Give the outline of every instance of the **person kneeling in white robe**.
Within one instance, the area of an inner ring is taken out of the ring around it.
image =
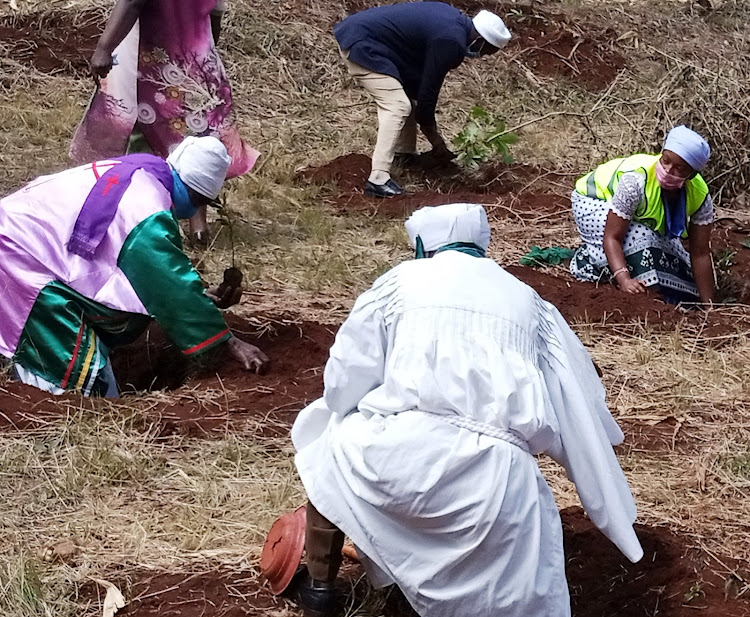
[[[545,453],[565,467],[591,520],[634,563],[644,554],[632,526],[637,515],[634,500],[611,446],[624,438],[606,405],[604,389],[590,356],[556,309],[485,255],[491,237],[486,214],[480,205],[455,204],[419,209],[405,224],[418,258],[394,267],[362,294],[336,336],[324,374],[325,396],[300,412],[292,430],[297,467],[309,499],[306,543],[309,577],[297,597],[308,615],[329,615],[333,610],[332,587],[339,565],[344,533],[353,540],[374,586],[398,585],[414,609],[423,617],[501,616],[506,617],[564,617],[570,615],[561,524],[555,501],[532,455]]]

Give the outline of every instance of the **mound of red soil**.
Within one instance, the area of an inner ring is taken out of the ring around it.
[[[750,305],[750,248],[742,243],[750,244],[750,229],[734,219],[720,219],[715,224],[712,236],[712,244],[720,296],[726,300]]]
[[[630,563],[593,525],[578,507],[561,511],[566,559],[566,570],[570,591],[573,617],[692,617],[697,614],[709,617],[741,617],[750,615],[750,601],[735,599],[731,586],[725,598],[725,579],[717,573],[721,569],[715,561],[690,548],[691,541],[664,528],[637,525],[637,533],[644,549],[644,558],[637,564]],[[234,617],[267,615],[271,608],[284,608],[285,600],[273,597],[268,589],[261,584],[253,571],[216,570],[194,574],[150,574],[135,582],[127,595],[133,599],[118,615],[130,617]],[[340,614],[344,615],[344,606],[361,606],[370,590],[360,566],[345,563],[339,578]],[[381,614],[385,617],[414,617],[414,613],[398,590],[393,589]],[[97,604],[101,603],[101,592],[87,585],[81,595]]]
[[[322,373],[335,332],[332,328],[311,322],[293,323],[277,322],[261,332],[247,320],[228,314],[227,321],[236,336],[259,347],[271,360],[270,370],[263,376],[247,371],[232,359],[226,358],[211,371],[205,370],[188,377],[189,364],[154,324],[135,344],[115,350],[112,355],[113,366],[122,392],[182,388],[172,393],[180,398],[177,402],[159,408],[158,413],[163,426],[162,435],[177,431],[190,433],[212,430],[247,416],[272,418],[264,432],[274,433],[274,425],[288,427],[300,409],[322,394]],[[201,395],[205,391],[226,392],[220,403],[205,404]]]
[[[611,30],[603,31],[593,25],[573,21],[566,16],[542,11],[535,6],[511,4],[497,6],[497,3],[472,0],[452,0],[448,3],[472,16],[484,8],[502,16],[513,36],[507,47],[500,52],[521,62],[528,67],[533,74],[545,77],[565,77],[591,90],[602,90],[614,81],[618,73],[626,64],[625,58],[614,48],[617,34]],[[375,6],[388,3],[375,0],[349,0],[344,3],[349,14]]]
[[[431,164],[428,154],[422,156],[418,164],[402,170],[409,188],[408,193],[390,199],[380,199],[364,195],[363,188],[370,171],[370,158],[362,154],[349,154],[317,167],[309,167],[299,172],[300,178],[307,182],[320,183],[332,183],[336,188],[327,201],[335,208],[343,212],[357,212],[393,218],[403,218],[422,206],[464,202],[498,206],[497,213],[501,216],[510,212],[525,218],[534,218],[540,215],[563,214],[570,208],[567,198],[554,195],[538,194],[535,190],[550,181],[561,178],[557,174],[526,165],[487,164],[475,172],[466,171],[451,163],[438,166]],[[506,197],[511,203],[507,206],[497,202]],[[420,187],[414,191],[412,184]]]
[[[542,298],[555,305],[568,322],[581,322],[615,324],[638,322],[660,327],[677,325],[684,318],[684,314],[655,296],[645,294],[633,295],[621,291],[613,285],[607,284],[598,285],[555,276],[536,269],[519,266],[506,266],[509,272],[536,290]]]
[[[88,62],[95,48],[105,22],[105,15],[98,9],[72,12],[58,11],[0,18],[0,45],[6,46],[12,59],[45,73],[61,72],[82,75],[88,72]]]
[[[259,347],[271,360],[271,369],[263,376],[246,371],[232,359],[216,357],[213,369],[190,375],[184,358],[169,342],[157,326],[153,326],[134,344],[113,350],[112,363],[124,397],[115,403],[127,403],[128,392],[175,388],[169,398],[155,398],[149,406],[143,405],[144,399],[133,399],[133,406],[144,408],[146,422],[157,425],[162,436],[178,433],[202,435],[224,427],[229,423],[260,417],[265,420],[256,430],[265,435],[285,434],[299,410],[322,394],[323,385],[321,376],[334,336],[334,328],[310,322],[295,323],[287,322],[271,323],[269,328],[261,330],[246,320],[229,314],[228,322],[237,336]],[[96,398],[87,399],[73,394],[55,397],[21,383],[7,382],[0,390],[0,429],[28,429],[41,426],[65,415],[67,407],[96,409]]]
[[[636,525],[636,530],[644,551],[644,558],[636,564],[630,563],[593,525],[580,508],[569,508],[561,513],[563,525],[566,560],[566,572],[571,594],[572,614],[577,617],[644,617],[654,615],[666,617],[686,617],[698,614],[707,617],[739,617],[750,615],[750,601],[736,600],[730,588],[725,599],[725,577],[716,573],[721,569],[714,560],[696,550],[690,549],[691,541],[665,528]],[[732,563],[724,558],[724,563]]]

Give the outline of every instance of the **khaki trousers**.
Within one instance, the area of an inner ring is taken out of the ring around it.
[[[342,561],[342,550],[345,538],[344,534],[317,511],[312,504],[308,501],[306,508],[306,528],[305,549],[309,574],[315,580],[334,583]]]
[[[376,184],[383,184],[389,179],[391,166],[396,153],[416,153],[417,129],[412,102],[406,94],[400,82],[393,77],[371,71],[349,60],[349,51],[339,50],[350,74],[370,95],[376,103],[378,112],[378,133],[376,145],[372,157],[372,169],[369,180]]]

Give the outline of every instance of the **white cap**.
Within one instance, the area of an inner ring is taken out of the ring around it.
[[[220,140],[212,136],[197,137],[191,136],[184,139],[167,158],[167,162],[175,171],[186,185],[202,195],[210,199],[216,199],[225,180],[231,161],[226,148]]]
[[[491,45],[499,49],[505,47],[511,38],[511,34],[506,27],[502,19],[492,12],[486,10],[482,10],[472,19],[474,27],[481,37]]]
[[[680,125],[670,130],[665,141],[664,149],[669,150],[680,156],[684,160],[696,171],[700,171],[708,162],[710,155],[710,149],[709,145],[701,135],[683,125]]]
[[[425,252],[434,251],[447,244],[458,242],[472,243],[486,250],[490,242],[490,229],[486,213],[483,207],[477,204],[458,203],[438,206],[423,207],[412,214],[405,224],[412,246],[416,248],[416,237],[420,236]]]

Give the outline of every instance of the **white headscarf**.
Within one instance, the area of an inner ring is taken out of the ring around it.
[[[412,214],[405,224],[412,246],[416,248],[417,236],[421,238],[424,250],[428,252],[435,251],[445,245],[457,242],[472,243],[486,251],[490,242],[490,229],[486,213],[483,207],[476,204],[459,203],[444,205],[423,207]]]
[[[699,171],[705,166],[709,159],[710,155],[710,146],[702,136],[683,125],[672,128],[668,134],[665,142],[664,149],[672,151],[688,163],[694,171]]]
[[[211,136],[197,137],[192,136],[184,139],[165,160],[172,167],[186,185],[202,195],[210,199],[217,199],[232,160],[221,140]]]
[[[472,19],[474,27],[481,37],[491,45],[499,49],[505,47],[511,38],[511,34],[506,27],[502,19],[492,12],[486,10],[482,10]]]

